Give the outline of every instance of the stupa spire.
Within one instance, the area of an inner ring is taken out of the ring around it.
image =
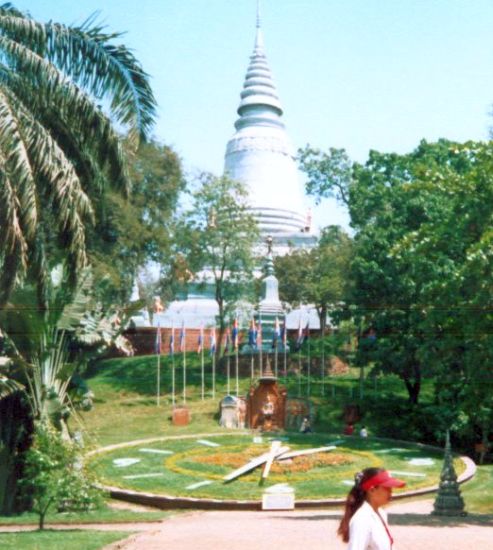
[[[264,48],[264,44],[260,13],[260,2],[257,3],[256,32],[254,46],[240,96],[241,100],[237,111],[240,117],[235,124],[236,130],[247,126],[262,126],[266,125],[284,127],[281,118],[283,111],[266,57]]]
[[[261,26],[260,2],[260,0],[257,0],[257,4],[256,27],[256,34],[255,38],[254,51],[260,50],[263,52],[264,45],[263,38],[263,34]]]

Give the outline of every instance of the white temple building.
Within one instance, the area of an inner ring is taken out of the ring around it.
[[[261,238],[258,249],[263,256],[267,236],[272,236],[272,251],[276,256],[288,253],[290,247],[299,248],[309,248],[315,245],[317,237],[311,230],[311,215],[306,205],[293,150],[282,119],[283,111],[265,54],[260,18],[257,11],[256,32],[254,46],[248,67],[237,112],[239,116],[235,123],[236,131],[227,144],[225,156],[224,173],[234,180],[244,183],[249,191],[248,201],[260,228]],[[152,325],[163,327],[177,327],[184,323],[187,328],[214,326],[218,308],[212,288],[204,290],[193,284],[189,288],[187,300],[174,300],[164,312],[153,316]],[[288,320],[288,328],[298,327],[301,310],[297,310],[297,317],[291,316]],[[252,305],[244,304],[243,311],[251,318]],[[315,311],[313,322],[315,326],[319,324]],[[314,315],[303,312],[303,317]],[[134,324],[138,325],[138,320],[134,318]],[[262,276],[260,269],[257,276]]]
[[[307,209],[292,146],[289,139],[282,119],[283,111],[265,54],[263,36],[258,13],[257,15],[256,36],[253,50],[240,97],[241,99],[237,112],[239,116],[235,123],[236,131],[227,144],[225,156],[224,174],[243,183],[248,187],[250,205],[259,225],[262,243],[268,235],[273,237],[275,254],[287,254],[290,244],[296,248],[313,246],[317,238],[311,232],[311,215]]]

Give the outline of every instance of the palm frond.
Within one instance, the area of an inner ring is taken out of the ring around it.
[[[0,88],[0,152],[5,160],[3,168],[16,182],[16,188],[19,207],[19,213],[20,223],[27,240],[33,237],[37,224],[37,216],[36,189],[34,177],[29,157],[21,133],[22,129],[17,118],[16,110],[12,108],[9,99]]]
[[[72,27],[50,22],[43,24],[37,22],[21,13],[0,8],[0,28],[9,38],[46,57],[64,73],[98,99],[109,98],[113,116],[122,124],[128,126],[132,138],[147,139],[155,118],[156,110],[156,102],[150,86],[148,77],[131,51],[123,45],[117,45],[112,42],[122,34],[104,32],[104,27],[95,23],[95,18],[90,18],[82,26]]]
[[[69,302],[65,304],[61,310],[61,314],[56,324],[57,330],[75,331],[80,326],[82,321],[90,308],[93,301],[92,290],[93,292],[93,278],[90,268],[85,268],[80,275],[78,284]]]
[[[4,68],[4,78],[9,78],[9,83],[12,88],[16,85],[15,92],[29,109],[44,118],[47,123],[54,117],[67,129],[71,130],[72,134],[78,136],[79,144],[97,153],[99,162],[108,164],[111,172],[111,179],[116,187],[126,188],[129,184],[125,161],[120,140],[107,116],[93,102],[87,94],[70,81],[51,63],[27,47],[0,34],[0,48],[8,58],[9,62],[15,69],[15,75],[9,74]],[[20,72],[22,78],[17,77]]]
[[[10,395],[19,391],[21,391],[25,388],[21,384],[7,377],[0,374],[0,400],[1,400]]]
[[[0,272],[0,304],[4,302],[14,287],[17,277],[25,272],[27,265],[27,255],[28,247],[21,227],[19,210],[20,206],[15,190],[14,186],[3,168],[4,159],[0,157],[0,264],[2,268]]]
[[[47,38],[47,58],[54,62],[63,72],[71,77],[85,89],[98,98],[111,97],[111,109],[113,114],[120,123],[129,127],[131,139],[136,143],[136,138],[147,139],[155,118],[156,110],[156,103],[146,74],[131,51],[122,45],[113,45],[112,40],[121,36],[120,34],[104,32],[104,27],[94,25],[93,19],[78,27],[67,27],[59,24],[49,23],[45,27]]]
[[[56,219],[56,235],[64,252],[74,283],[78,270],[86,264],[85,222],[94,220],[90,197],[93,192],[102,193],[108,183],[120,191],[128,191],[130,183],[121,139],[112,123],[113,119],[129,132],[128,141],[136,144],[139,137],[147,138],[155,116],[156,103],[146,74],[131,51],[115,42],[121,35],[107,32],[93,18],[77,28],[52,23],[40,23],[8,4],[2,4],[0,10],[0,304],[4,304],[16,282],[22,279],[28,266],[30,271],[45,276],[45,255],[42,239],[56,236],[51,226]],[[108,106],[111,120],[96,103],[95,98]],[[40,229],[45,225],[47,231],[40,237]]]

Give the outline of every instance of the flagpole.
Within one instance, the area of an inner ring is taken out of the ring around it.
[[[302,326],[301,309],[300,311],[299,323],[298,330],[298,338],[297,342],[298,358],[298,397],[301,397],[301,374],[302,370],[301,353],[301,349],[303,341],[303,331]]]
[[[284,329],[282,343],[283,341],[284,362],[283,360],[284,377],[287,378],[287,326],[286,315],[284,318]]]
[[[239,361],[238,344],[236,345],[235,354],[235,367],[236,385],[236,396],[239,396]]]
[[[161,356],[160,351],[157,356],[157,385],[156,383],[157,391],[157,405],[159,408],[160,404],[160,362]]]
[[[202,340],[201,349],[201,399],[204,400],[205,396],[205,375],[204,354],[204,344]]]
[[[284,351],[283,349],[284,355],[283,367],[284,373],[284,377],[287,378],[287,345],[288,344],[284,343]]]
[[[212,356],[212,398],[215,399],[215,354],[215,349]]]
[[[251,368],[251,380],[253,383],[254,375],[254,359],[253,346],[250,346],[251,356],[250,366]]]
[[[215,326],[209,329],[209,352],[211,356],[212,360],[212,397],[214,400],[215,396],[216,379],[215,369],[216,351],[217,347],[216,336],[216,331]]]
[[[252,317],[249,325],[248,334],[248,341],[250,349],[250,363],[251,379],[252,383],[254,379],[254,352],[256,339],[255,338],[255,330],[254,321]]]
[[[278,376],[278,345],[276,340],[275,347],[275,359],[274,363],[275,367],[274,369],[276,379]]]
[[[233,327],[232,340],[233,348],[235,352],[235,369],[236,391],[236,396],[239,397],[239,336],[238,317],[238,313],[236,313],[235,316]]]
[[[180,345],[182,353],[183,371],[183,403],[186,404],[186,344],[185,327],[183,321],[182,325],[182,329],[180,335]]]
[[[259,317],[259,322],[258,326],[259,326],[260,346],[259,350],[260,370],[260,378],[262,378],[263,374],[263,351],[262,349],[263,345],[262,324],[260,314]]]
[[[255,375],[255,364],[256,354],[259,353],[259,362],[260,360],[260,353],[258,347],[258,326],[255,321],[254,317],[251,317],[248,333],[248,343],[250,350],[250,359],[251,381],[253,382]]]
[[[171,332],[169,339],[169,355],[171,358],[171,382],[172,388],[171,387],[172,404],[173,409],[176,403],[176,390],[175,371],[174,348],[174,326],[172,322]]]
[[[308,354],[307,375],[307,393],[308,397],[310,397],[311,389],[311,344],[310,340],[311,340],[309,332],[309,325],[307,325],[306,332],[307,330],[308,346]]]
[[[186,351],[184,346],[183,351],[183,402],[185,405],[186,401]]]
[[[161,348],[162,344],[160,323],[158,322],[156,329],[155,346],[155,350],[157,357],[156,381],[156,404],[159,408],[160,404],[160,368]]]
[[[226,349],[227,357],[227,393],[229,396],[231,391],[230,386],[230,355]]]
[[[298,349],[298,397],[301,397],[301,372],[302,368],[301,357],[301,347],[299,351]]]
[[[321,378],[322,376],[321,395],[324,396],[325,394],[325,350],[324,339],[324,335],[322,332],[322,339],[321,344],[322,342],[321,357],[322,369]]]
[[[174,353],[171,358],[172,360],[172,405],[174,408],[176,401],[176,389],[175,370],[175,364]]]
[[[271,350],[273,350],[274,360],[274,375],[277,379],[278,373],[278,355],[277,351],[279,332],[278,318],[276,317],[273,328]]]

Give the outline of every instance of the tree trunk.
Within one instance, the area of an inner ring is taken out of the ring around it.
[[[421,369],[419,364],[414,364],[413,367],[412,380],[410,376],[404,376],[403,379],[407,389],[409,398],[409,402],[414,405],[417,405],[419,401],[419,396],[421,388]]]
[[[327,305],[323,305],[316,309],[319,315],[320,327],[320,336],[322,339],[325,335],[326,324],[327,312]]]
[[[219,326],[218,333],[218,337],[216,345],[216,362],[218,362],[221,356],[221,349],[223,341],[225,330],[225,322],[224,315],[225,317],[224,308],[224,301],[216,291],[216,301],[218,305],[219,312],[218,317]]]
[[[22,392],[17,392],[0,400],[0,514],[8,515],[26,510],[31,504],[29,497],[19,498],[18,482],[23,476],[23,455],[30,445],[33,428],[30,412]]]
[[[45,519],[47,511],[48,508],[43,509],[45,510],[39,512],[39,521],[38,526],[39,530],[43,530],[45,525]]]

